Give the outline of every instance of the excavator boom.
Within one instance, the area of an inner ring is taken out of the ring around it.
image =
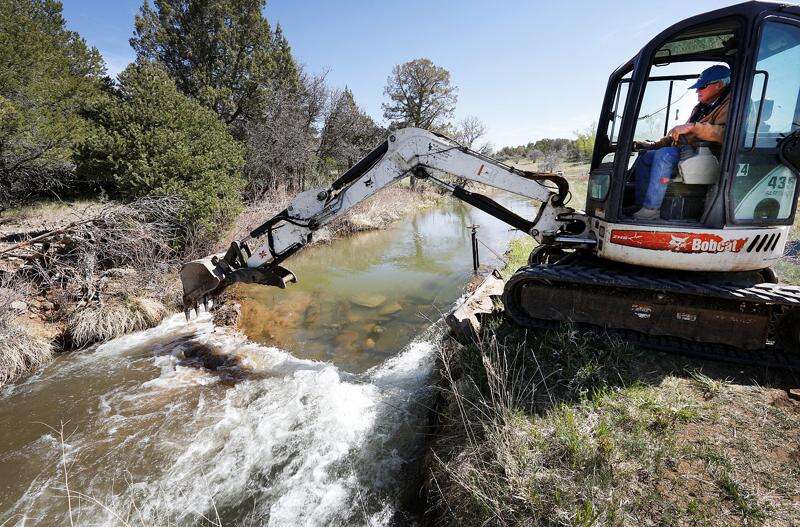
[[[255,229],[244,239],[232,243],[227,252],[186,263],[181,270],[184,308],[188,319],[189,311],[236,282],[254,283],[283,287],[297,278],[280,264],[312,241],[314,232],[381,190],[411,175],[427,179],[449,190],[453,196],[473,205],[532,236],[542,244],[556,244],[577,247],[595,244],[589,235],[585,215],[563,205],[570,191],[566,180],[557,174],[527,172],[510,167],[460,145],[447,137],[416,128],[406,128],[392,132],[387,139],[328,187],[311,189],[298,194],[287,208]],[[440,178],[449,176],[478,182],[542,202],[535,219],[523,218],[486,196],[469,191]]]

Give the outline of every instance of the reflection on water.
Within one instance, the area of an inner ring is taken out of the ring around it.
[[[507,226],[474,209],[455,203],[447,208],[420,213],[391,229],[361,234],[343,243],[313,247],[294,257],[286,265],[299,277],[299,283],[282,290],[257,286],[245,286],[240,289],[243,297],[242,328],[251,340],[285,349],[300,357],[333,362],[349,371],[360,372],[378,364],[404,347],[410,339],[447,311],[471,272],[470,225],[479,224],[479,237],[501,255],[511,233]],[[534,209],[523,200],[506,196],[502,201],[516,211],[532,217]],[[496,267],[498,258],[482,246],[481,262]]]
[[[500,253],[510,233],[505,226],[460,206],[421,214],[395,228],[311,249],[287,263],[300,277],[300,284],[285,289],[251,288],[244,312],[247,331],[257,343],[212,325],[207,313],[187,324],[178,314],[155,328],[115,340],[97,348],[62,356],[37,374],[0,392],[0,526],[69,525],[69,515],[63,480],[64,458],[70,474],[70,489],[91,498],[73,496],[74,525],[210,525],[218,515],[224,525],[384,525],[408,523],[399,504],[411,484],[423,441],[429,377],[436,351],[437,326],[429,324],[453,303],[471,269],[468,224],[479,223],[482,238]],[[64,452],[57,434],[49,428],[65,422]],[[497,261],[488,253],[481,254],[485,264]]]

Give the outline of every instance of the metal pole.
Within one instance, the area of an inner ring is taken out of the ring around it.
[[[477,235],[477,231],[478,225],[471,225],[471,237],[472,251],[473,269],[476,275],[480,265],[479,260],[479,255]]]

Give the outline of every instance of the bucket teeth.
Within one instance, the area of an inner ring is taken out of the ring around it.
[[[185,308],[184,310],[185,318],[186,316],[186,321],[189,322],[190,320],[190,312],[189,308]]]
[[[197,303],[195,303],[193,307],[194,311],[196,316],[199,316],[199,307]]]
[[[203,296],[202,301],[203,306],[205,311],[207,312],[209,311],[208,298],[207,296]]]

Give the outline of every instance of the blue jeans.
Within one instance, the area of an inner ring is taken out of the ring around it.
[[[635,181],[635,195],[636,205],[652,209],[660,209],[667,187],[673,172],[679,161],[679,149],[675,147],[665,147],[640,153],[634,165]]]

